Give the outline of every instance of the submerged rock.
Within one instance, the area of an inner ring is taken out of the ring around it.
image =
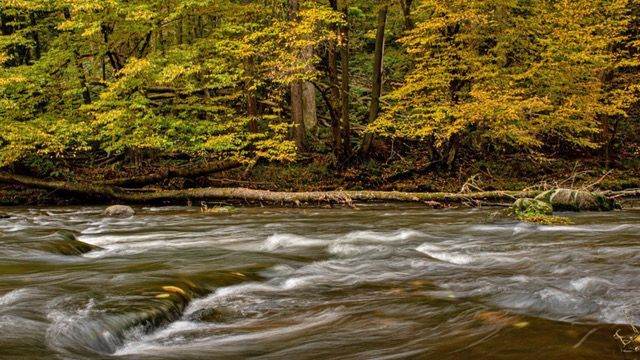
[[[0,213],[0,219],[9,219],[11,216],[7,214]]]
[[[72,312],[70,316],[63,316],[56,320],[49,328],[50,341],[57,347],[69,351],[84,349],[101,354],[113,354],[127,342],[134,333],[147,334],[178,320],[183,316],[184,311],[192,299],[208,292],[204,289],[186,284],[176,284],[153,289],[144,295],[138,295],[128,303],[108,304],[107,308],[100,304],[85,306],[82,312],[76,311]],[[154,296],[150,296],[154,291],[163,291]]]
[[[117,217],[122,218],[131,217],[135,215],[135,213],[134,209],[129,206],[121,205],[116,205],[108,207],[104,210],[103,215],[107,217]]]
[[[610,211],[620,207],[614,200],[601,194],[592,192],[568,189],[555,189],[546,191],[536,197],[535,199],[549,203],[555,211]]]
[[[65,231],[59,231],[40,240],[35,243],[40,250],[59,255],[75,256],[84,254],[96,250],[100,250],[100,247],[86,243],[76,239],[75,235],[73,233]]]

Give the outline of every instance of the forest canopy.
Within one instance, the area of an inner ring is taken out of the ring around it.
[[[259,0],[255,1],[233,0],[2,0],[0,7],[0,167],[14,167],[23,162],[52,159],[119,157],[124,159],[167,156],[200,159],[294,161],[305,154],[325,154],[342,164],[377,156],[388,142],[401,142],[430,159],[452,165],[461,154],[476,156],[522,153],[555,156],[590,156],[607,161],[638,156],[640,121],[638,117],[639,80],[640,12],[637,0]]]

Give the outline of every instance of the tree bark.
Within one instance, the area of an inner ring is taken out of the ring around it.
[[[246,86],[247,114],[249,118],[249,131],[252,133],[257,133],[259,129],[257,121],[258,117],[258,103],[257,99],[256,90],[254,87],[253,76],[254,76],[255,68],[254,62],[252,58],[248,58],[245,62],[246,70],[250,74],[251,78],[247,81]]]
[[[75,65],[78,72],[78,80],[82,89],[82,94],[83,100],[85,104],[91,104],[92,100],[83,64],[82,65],[82,60],[78,51],[74,46],[72,49],[72,54]],[[65,9],[63,13],[65,19],[68,20],[72,17],[68,9]]]
[[[382,90],[382,82],[383,64],[385,40],[385,31],[387,19],[388,5],[384,5],[379,10],[378,17],[375,51],[373,65],[373,78],[371,99],[368,122],[370,124],[374,122],[378,116],[380,104],[380,98]],[[368,156],[370,149],[373,139],[373,135],[370,131],[365,133],[361,147],[361,156]]]
[[[316,90],[314,84],[310,81],[304,81],[302,85],[302,94],[303,116],[305,131],[313,134],[317,129],[318,121],[316,99]],[[313,47],[309,46],[303,51],[303,59],[308,62],[312,59],[314,50]],[[308,65],[308,71],[313,71],[313,65]]]
[[[291,85],[291,114],[293,127],[294,139],[296,147],[299,152],[304,151],[304,142],[305,134],[303,114],[302,93],[302,81],[296,79]]]
[[[258,130],[258,125],[257,121],[258,113],[257,99],[254,91],[250,90],[247,95],[247,110],[249,118],[249,131],[252,133],[257,133],[259,129]]]
[[[302,85],[302,93],[303,115],[303,119],[305,131],[309,133],[314,133],[317,129],[318,121],[316,99],[316,91],[315,87],[311,81],[305,81]]]
[[[31,33],[32,38],[34,42],[35,61],[36,60],[40,60],[42,52],[42,46],[40,40],[39,33],[36,29],[32,29],[37,26],[37,22],[34,14],[32,12],[30,15],[30,23],[32,28]]]
[[[304,141],[305,135],[303,101],[303,85],[301,80],[294,80],[290,87],[291,99],[291,113],[293,128],[293,136],[298,152],[304,151]],[[293,21],[297,19],[299,8],[299,4],[298,0],[289,0],[289,18]]]
[[[351,156],[351,145],[350,122],[349,114],[350,106],[350,88],[349,65],[350,56],[349,45],[349,34],[348,1],[345,0],[342,11],[346,24],[341,26],[340,31],[340,36],[341,44],[340,48],[341,66],[342,71],[341,78],[341,136],[343,144],[342,145],[342,157],[344,161]]]
[[[335,42],[330,42],[328,45],[327,55],[328,69],[328,73],[330,88],[332,108],[335,109],[336,114],[332,118],[331,126],[333,141],[333,150],[336,158],[341,158],[342,149],[342,143],[340,119],[341,119],[340,105],[340,84],[338,76],[337,47]],[[330,0],[330,5],[334,12],[338,10],[337,0]],[[339,29],[335,29],[335,31],[339,33]]]

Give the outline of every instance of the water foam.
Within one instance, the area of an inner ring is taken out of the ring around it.
[[[468,255],[455,253],[446,251],[440,247],[429,243],[425,243],[416,248],[416,250],[438,260],[449,263],[459,265],[464,265],[472,263],[474,260],[474,258]]]

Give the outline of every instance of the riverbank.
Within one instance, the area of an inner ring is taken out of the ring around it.
[[[250,200],[260,205],[260,190],[283,193],[284,203],[308,202],[322,196],[335,198],[333,203],[345,203],[345,197],[340,195],[345,191],[357,200],[366,198],[364,191],[395,192],[392,194],[384,194],[380,200],[391,201],[398,197],[397,192],[407,193],[399,197],[411,200],[414,193],[425,194],[417,196],[420,201],[436,201],[442,198],[459,198],[465,200],[474,200],[463,194],[501,192],[508,198],[534,195],[538,192],[552,188],[573,188],[597,191],[617,191],[640,188],[640,169],[632,166],[604,169],[593,163],[558,160],[535,163],[531,160],[509,159],[500,162],[490,161],[474,161],[450,170],[416,160],[386,164],[378,162],[358,164],[345,168],[336,168],[321,158],[290,164],[261,163],[232,166],[225,162],[222,170],[209,174],[201,172],[189,177],[186,171],[167,172],[168,164],[139,164],[115,168],[93,167],[74,167],[60,172],[63,176],[39,178],[35,169],[23,169],[19,171],[38,184],[6,179],[0,185],[0,205],[49,205],[104,204],[118,202],[118,197],[92,196],[93,189],[84,194],[80,191],[66,191],[64,187],[92,187],[115,184],[122,179],[146,179],[151,181],[127,189],[128,197],[120,198],[126,202],[183,205],[190,200],[209,199],[241,205]],[[485,198],[481,195],[477,200],[493,201],[505,199],[490,196]],[[154,197],[149,194],[161,191],[165,195]],[[189,168],[182,164],[178,169]],[[314,193],[311,197],[302,193]],[[230,197],[229,188],[234,193]]]

